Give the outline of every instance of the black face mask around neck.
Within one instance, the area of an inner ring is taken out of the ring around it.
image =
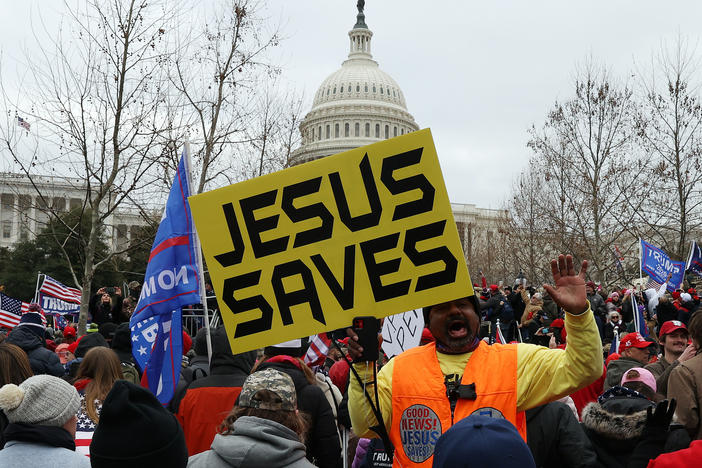
[[[16,441],[36,443],[56,447],[60,447],[75,451],[76,448],[74,439],[67,430],[62,427],[48,426],[20,423],[10,423],[5,429],[4,434],[6,441]]]

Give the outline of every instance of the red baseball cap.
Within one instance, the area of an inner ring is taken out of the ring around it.
[[[659,335],[659,339],[662,339],[663,336],[670,334],[677,330],[682,329],[687,331],[687,328],[683,322],[676,320],[670,320],[672,321],[667,321],[663,323],[660,329]]]
[[[564,328],[564,320],[559,318],[552,321],[550,326],[553,328]]]
[[[654,342],[645,340],[639,332],[633,332],[628,334],[621,338],[619,348],[620,353],[632,347],[637,348],[646,348],[654,344]]]
[[[70,326],[66,326],[63,331],[63,332],[64,337],[73,336],[71,337],[76,337],[76,331],[74,327]]]
[[[494,292],[498,290],[499,289],[498,285],[492,284],[490,286],[490,290]]]

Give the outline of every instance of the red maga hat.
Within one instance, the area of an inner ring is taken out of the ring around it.
[[[645,340],[642,335],[638,332],[633,332],[628,334],[621,338],[619,348],[619,352],[621,353],[627,349],[632,348],[646,348],[654,344],[654,342]]]
[[[660,329],[659,335],[659,339],[662,339],[663,336],[670,334],[677,330],[682,329],[687,331],[687,328],[683,322],[676,320],[670,320],[672,321],[667,321],[663,323]]]

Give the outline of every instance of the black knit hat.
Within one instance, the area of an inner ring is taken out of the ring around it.
[[[472,302],[475,309],[476,314],[480,317],[480,303],[476,295],[474,294],[468,297]],[[425,326],[429,326],[429,318],[430,312],[434,305],[426,307],[422,309],[424,317]]]
[[[183,431],[175,416],[162,406],[150,391],[123,380],[117,380],[104,401],[101,412],[99,422],[95,430],[90,447],[91,466],[95,468],[136,466],[161,467],[186,467],[188,460],[188,453]]]
[[[134,363],[134,360],[132,356],[131,339],[130,331],[128,322],[124,322],[117,326],[112,339],[111,346],[122,362]]]
[[[85,355],[91,348],[101,346],[110,348],[109,347],[108,343],[102,335],[98,333],[85,334],[82,338],[81,338],[74,354],[76,358],[80,357],[81,358],[85,356]]]

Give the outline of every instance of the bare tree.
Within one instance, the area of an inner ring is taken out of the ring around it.
[[[184,34],[178,45],[171,80],[177,90],[179,103],[173,110],[181,117],[182,127],[173,127],[181,134],[176,138],[191,137],[195,167],[199,173],[195,187],[197,193],[202,192],[208,184],[218,178],[222,178],[225,183],[231,183],[241,178],[241,172],[235,168],[242,144],[250,142],[252,138],[249,134],[252,120],[260,117],[259,112],[270,108],[260,106],[257,97],[265,94],[266,82],[279,73],[279,68],[266,62],[266,53],[280,42],[278,29],[268,30],[266,19],[260,16],[260,4],[250,0],[233,0],[215,3],[202,20],[202,29],[195,28],[193,33]]]
[[[171,16],[165,5],[137,0],[120,0],[102,1],[95,0],[76,5],[66,3],[64,25],[57,35],[55,31],[35,32],[40,57],[27,57],[26,73],[31,77],[23,86],[23,99],[13,103],[4,91],[6,107],[32,119],[34,129],[29,136],[35,141],[29,152],[26,145],[20,145],[11,128],[4,128],[2,135],[3,152],[10,155],[15,164],[33,184],[41,204],[53,218],[62,223],[58,212],[52,209],[38,181],[42,171],[64,173],[76,188],[84,192],[79,221],[75,226],[64,225],[71,237],[80,239],[84,253],[80,261],[66,254],[74,281],[82,290],[79,330],[85,332],[92,281],[97,268],[123,251],[116,249],[99,258],[96,248],[105,228],[109,228],[118,207],[147,214],[145,210],[133,203],[151,187],[153,168],[163,153],[159,140],[164,130],[162,108],[164,97],[161,85],[167,80],[164,72],[167,56],[162,49]],[[85,222],[91,227],[86,238],[77,227]],[[3,90],[7,90],[7,82],[3,79]]]
[[[631,203],[641,206],[641,200],[647,200],[642,209],[636,210],[636,222],[645,228],[647,236],[662,244],[663,248],[675,259],[684,259],[692,233],[702,231],[702,107],[699,95],[699,82],[695,76],[699,69],[694,50],[681,37],[671,48],[663,46],[652,62],[651,70],[640,80],[641,94],[635,120],[637,141],[650,162],[641,168],[646,178],[631,198]]]
[[[519,268],[523,270],[528,280],[534,284],[541,284],[548,279],[549,270],[548,262],[555,251],[551,227],[553,219],[560,221],[561,217],[553,215],[553,211],[545,209],[545,203],[548,199],[544,177],[535,165],[530,164],[519,176],[512,188],[512,195],[509,211],[510,215],[507,228],[511,234],[510,238],[512,254]],[[562,226],[559,226],[558,232],[562,232]],[[558,237],[563,241],[562,235]]]
[[[633,111],[631,90],[614,82],[605,69],[588,64],[576,76],[573,97],[563,103],[556,103],[541,128],[530,129],[531,139],[528,145],[534,152],[533,164],[544,169],[545,194],[543,212],[558,215],[553,220],[559,238],[557,247],[563,248],[590,259],[592,266],[591,273],[597,279],[604,282],[608,280],[607,273],[611,270],[613,259],[611,252],[612,244],[622,237],[624,230],[619,219],[627,215],[622,212],[623,202],[622,187],[615,182],[630,165],[631,122]]]

